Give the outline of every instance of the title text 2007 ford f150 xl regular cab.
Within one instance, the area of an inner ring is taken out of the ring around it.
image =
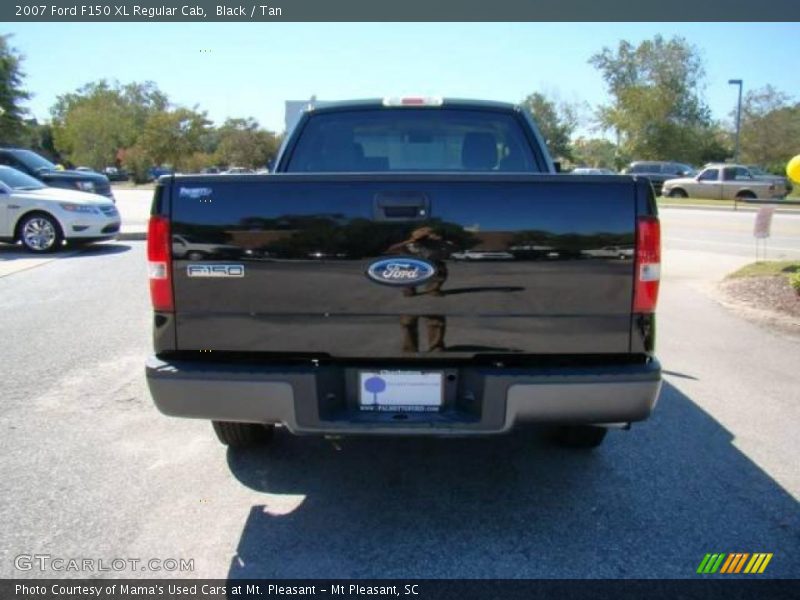
[[[552,422],[564,443],[587,447],[599,445],[608,427],[646,419],[655,405],[661,382],[660,366],[653,353],[660,256],[660,231],[651,184],[630,176],[559,176],[532,120],[516,106],[496,103],[416,98],[339,103],[306,112],[279,152],[274,175],[168,176],[158,181],[147,238],[156,349],[145,370],[155,405],[166,415],[210,419],[221,441],[234,447],[268,440],[278,423],[297,434],[471,435],[505,432],[520,422]],[[187,239],[221,251],[198,256],[173,251],[173,242]],[[597,251],[609,247],[621,249],[611,255]],[[451,260],[453,253],[471,260]]]

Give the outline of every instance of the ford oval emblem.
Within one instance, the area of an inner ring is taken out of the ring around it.
[[[394,257],[379,260],[369,265],[366,274],[372,280],[382,284],[394,286],[416,286],[430,279],[436,272],[435,266],[428,262],[420,259],[409,257]]]

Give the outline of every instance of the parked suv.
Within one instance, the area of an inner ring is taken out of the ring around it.
[[[114,200],[108,177],[102,174],[85,170],[71,170],[59,169],[55,164],[31,150],[11,147],[0,148],[0,165],[8,166],[18,170],[40,181],[46,186],[74,190],[101,195]]]
[[[624,172],[625,174],[640,175],[647,177],[652,184],[657,195],[661,195],[663,183],[667,180],[692,175],[695,171],[693,167],[683,163],[664,161],[633,161]]]

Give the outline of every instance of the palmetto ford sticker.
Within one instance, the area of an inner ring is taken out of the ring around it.
[[[211,196],[213,192],[210,187],[179,187],[179,197],[183,198],[198,199],[207,198]]]
[[[416,286],[430,279],[436,272],[435,266],[421,259],[408,257],[396,257],[376,261],[369,265],[366,273],[369,278],[379,283],[392,286]]]

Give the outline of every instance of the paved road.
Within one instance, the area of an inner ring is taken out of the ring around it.
[[[142,241],[108,244],[0,276],[0,329],[3,339],[0,468],[1,577],[47,575],[38,570],[15,572],[13,561],[18,554],[44,553],[65,558],[192,558],[196,576],[369,577],[691,577],[705,552],[775,552],[766,574],[780,577],[800,576],[799,437],[800,343],[745,322],[718,305],[707,293],[712,280],[748,261],[747,253],[725,245],[731,232],[718,232],[720,244],[697,251],[684,238],[715,239],[708,229],[737,226],[741,217],[699,215],[684,227],[679,222],[690,211],[664,212],[666,252],[659,330],[659,352],[668,375],[654,419],[627,432],[612,432],[603,448],[589,455],[552,448],[535,428],[484,440],[345,440],[339,443],[280,435],[270,451],[228,452],[215,441],[208,423],[164,418],[150,405],[141,364],[149,349],[150,322]],[[16,261],[17,252],[0,248],[0,264]],[[122,571],[128,575],[150,576],[162,573]]]
[[[153,194],[153,190],[143,189],[116,189],[115,187],[114,192],[116,203],[122,218],[122,233],[125,234],[141,233],[146,231]]]
[[[663,208],[660,212],[663,228],[666,248],[671,249],[675,248],[755,258],[756,247],[753,232],[756,212],[751,210],[743,211]],[[771,236],[766,242],[766,257],[771,260],[800,258],[800,214],[781,214],[774,214],[772,226]],[[760,257],[764,253],[760,250]]]

